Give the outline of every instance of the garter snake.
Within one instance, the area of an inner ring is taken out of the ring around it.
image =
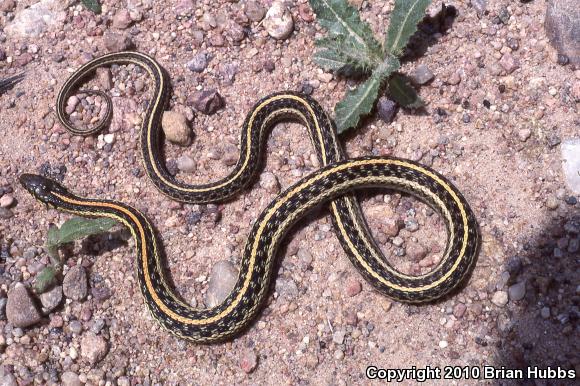
[[[76,129],[65,113],[66,101],[82,80],[98,67],[115,63],[133,63],[144,68],[154,80],[153,99],[146,111],[140,138],[141,149],[145,168],[149,177],[160,191],[177,200],[190,203],[202,203],[222,201],[232,196],[248,185],[258,170],[267,132],[275,122],[285,119],[296,120],[305,125],[322,165],[321,169],[303,178],[275,198],[254,223],[244,250],[238,279],[230,295],[218,306],[208,309],[195,309],[183,302],[166,281],[156,235],[148,220],[137,210],[119,202],[78,197],[59,184],[43,177],[28,174],[21,177],[21,182],[35,198],[58,209],[84,216],[102,216],[115,218],[130,229],[136,241],[137,255],[137,272],[142,294],[149,309],[162,326],[178,336],[198,342],[218,341],[231,337],[244,329],[257,314],[266,297],[273,272],[277,248],[290,227],[314,206],[328,202],[337,235],[350,260],[369,282],[384,294],[402,302],[417,303],[432,301],[447,294],[463,280],[474,265],[479,243],[479,234],[474,214],[460,192],[442,176],[430,168],[407,160],[384,156],[347,159],[337,139],[334,124],[317,102],[308,96],[292,92],[283,92],[270,95],[259,101],[246,117],[240,137],[240,156],[231,173],[219,181],[202,185],[188,185],[174,179],[159,158],[160,123],[167,94],[168,81],[164,71],[152,58],[138,52],[122,52],[103,56],[84,65],[65,82],[57,101],[57,115],[66,128],[75,133],[85,135],[99,131],[110,116],[111,99],[100,91],[87,91],[104,96],[109,109],[103,122],[90,130]],[[431,272],[417,276],[407,275],[395,269],[384,257],[371,235],[353,191],[370,187],[385,187],[409,193],[424,201],[441,214],[447,228],[447,244],[441,261]]]

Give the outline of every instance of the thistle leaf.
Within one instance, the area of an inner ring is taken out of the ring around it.
[[[98,0],[81,0],[81,3],[88,9],[93,12],[97,14],[101,13],[101,6]]]
[[[371,111],[378,96],[378,92],[381,84],[381,79],[377,76],[372,76],[353,90],[348,91],[343,100],[336,105],[335,110],[335,120],[338,133],[340,134],[350,128],[358,126],[361,116],[366,115]]]
[[[397,70],[400,66],[398,59],[389,55],[384,62],[380,64],[366,81],[353,90],[347,92],[346,96],[335,106],[335,120],[339,134],[350,128],[357,126],[360,120],[360,117],[369,114],[373,107],[378,95],[379,90],[383,81],[389,77],[391,73]]]
[[[359,74],[369,73],[377,65],[377,61],[368,57],[365,52],[356,46],[348,39],[341,37],[331,38],[330,37],[317,40],[317,46],[324,48],[318,51],[314,56],[314,61],[322,67],[326,69],[335,71],[341,73],[351,73],[355,72]]]
[[[424,18],[426,9],[432,0],[395,0],[395,6],[391,16],[384,47],[385,52],[398,56],[407,44],[410,38],[417,30],[417,24]]]
[[[47,291],[51,287],[57,283],[56,276],[58,272],[55,268],[51,266],[47,266],[36,276],[35,281],[33,287],[36,293],[42,293]]]
[[[81,238],[91,235],[106,232],[117,223],[115,220],[108,218],[86,219],[86,218],[75,217],[66,221],[52,236],[49,229],[49,236],[47,242],[47,247],[56,247],[62,244],[68,243]]]
[[[344,43],[351,47],[355,47],[359,51],[361,55],[366,57],[365,62],[376,62],[380,60],[381,54],[381,48],[380,44],[375,38],[369,25],[361,20],[358,11],[345,0],[310,0],[310,3],[317,16],[318,23],[327,30],[330,38],[342,38]]]
[[[424,106],[424,102],[418,95],[415,89],[411,86],[409,81],[403,76],[399,74],[395,74],[390,78],[388,85],[388,92],[391,97],[402,106],[406,108],[419,108]]]

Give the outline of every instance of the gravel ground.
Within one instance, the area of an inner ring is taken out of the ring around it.
[[[167,164],[182,180],[194,183],[223,177],[236,159],[239,130],[248,109],[263,95],[285,89],[308,91],[330,112],[352,82],[321,71],[311,60],[314,39],[321,35],[306,0],[286,1],[294,21],[291,35],[287,15],[275,20],[262,20],[272,1],[103,1],[103,14],[96,16],[73,1],[0,1],[0,76],[5,77],[26,71],[26,79],[0,97],[0,378],[3,385],[54,384],[76,385],[231,384],[311,384],[344,385],[367,382],[364,369],[459,366],[558,367],[580,371],[578,344],[580,193],[567,189],[559,145],[579,135],[580,70],[564,62],[550,45],[543,29],[545,1],[451,1],[457,15],[423,36],[416,50],[422,53],[404,63],[402,72],[429,80],[418,91],[428,106],[421,112],[399,110],[391,124],[371,117],[362,128],[343,137],[349,155],[390,154],[427,163],[451,179],[467,197],[480,222],[483,246],[471,279],[458,293],[437,303],[418,307],[392,302],[374,291],[353,268],[340,247],[324,209],[310,216],[288,237],[274,288],[266,308],[246,334],[228,343],[202,347],[178,340],[161,329],[144,306],[136,281],[133,243],[122,229],[80,242],[68,249],[62,285],[41,297],[30,290],[36,276],[49,262],[43,247],[49,223],[62,224],[70,215],[43,208],[20,187],[16,178],[25,171],[51,175],[79,194],[123,201],[145,211],[161,234],[176,290],[188,301],[202,306],[211,302],[216,287],[234,273],[251,223],[278,192],[319,167],[304,129],[297,124],[279,124],[270,134],[265,170],[259,181],[230,203],[202,206],[177,204],[158,193],[143,172],[136,137],[152,84],[144,72],[130,66],[112,66],[87,82],[112,94],[115,112],[110,127],[96,137],[73,137],[57,122],[53,106],[61,84],[71,71],[92,58],[130,45],[155,57],[171,75],[174,91],[168,108],[176,113],[175,127],[189,120],[194,139],[189,146],[165,145]],[[369,224],[386,255],[404,272],[422,272],[435,265],[443,247],[444,224],[428,207],[407,196],[378,190],[361,196]],[[103,112],[103,101],[80,94],[68,104],[73,119],[81,125],[95,123]],[[394,1],[360,1],[363,16],[377,32],[384,32]],[[44,14],[43,22],[27,22],[22,13]],[[461,378],[453,384],[470,384],[479,382]],[[436,0],[430,9],[434,15],[442,3]],[[487,384],[505,384],[509,381],[487,380]]]

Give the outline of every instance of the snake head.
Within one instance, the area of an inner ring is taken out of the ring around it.
[[[32,174],[22,174],[19,179],[23,187],[36,199],[48,205],[56,206],[54,205],[61,200],[54,194],[67,194],[67,190],[63,186],[56,182],[43,176]]]

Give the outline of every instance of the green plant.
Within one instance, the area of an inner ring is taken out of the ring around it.
[[[93,12],[97,14],[101,13],[101,6],[98,0],[81,0],[81,3],[88,9]]]
[[[35,280],[34,288],[36,292],[40,293],[44,292],[57,282],[57,275],[61,272],[63,263],[59,253],[59,248],[66,244],[91,235],[102,233],[107,231],[116,224],[115,220],[108,218],[89,219],[85,218],[76,217],[66,221],[60,228],[53,224],[49,227],[45,248],[50,258],[52,265],[44,268],[37,276]]]
[[[335,119],[339,133],[358,125],[361,117],[370,113],[381,89],[386,85],[390,96],[402,106],[412,108],[422,107],[423,103],[413,88],[408,84],[403,76],[394,73],[400,68],[399,58],[410,38],[417,31],[417,24],[425,17],[425,10],[432,0],[395,0],[395,5],[384,41],[380,43],[373,34],[369,25],[361,20],[358,11],[345,0],[309,0],[321,26],[327,30],[327,36],[317,40],[316,44],[320,49],[314,54],[314,61],[323,68],[345,76],[362,75],[369,76],[366,80],[353,90],[348,91],[344,99],[335,106]]]

